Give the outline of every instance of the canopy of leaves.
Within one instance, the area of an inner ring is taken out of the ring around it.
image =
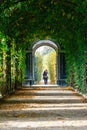
[[[22,43],[27,41],[28,42],[32,40],[37,39],[45,38],[47,35],[52,38],[60,41],[64,39],[65,39],[63,44],[64,44],[65,47],[66,42],[65,42],[66,38],[69,40],[74,38],[73,37],[74,35],[75,37],[78,30],[78,33],[81,32],[84,34],[86,30],[86,22],[87,15],[86,17],[87,11],[87,1],[85,0],[76,0],[49,0],[37,0],[39,1],[31,0],[13,0],[15,1],[9,0],[2,0],[0,3],[0,22],[1,20],[0,27],[2,32],[7,35],[11,37],[13,37],[20,41],[22,41]],[[84,38],[85,40],[85,35]]]
[[[56,44],[59,43],[64,49],[66,53],[67,74],[69,73],[70,75],[70,70],[74,68],[72,67],[75,66],[75,71],[78,72],[81,65],[81,70],[83,70],[83,76],[87,72],[82,69],[85,65],[87,62],[87,0],[37,0],[1,0],[0,3],[0,36],[2,42],[3,37],[6,42],[9,38],[11,42],[14,40],[16,50],[16,54],[17,57],[21,57],[21,53],[17,53],[20,51],[22,54],[24,53],[26,48],[31,46],[31,44],[34,40],[43,39],[50,39],[54,40]],[[4,45],[5,42],[4,42],[0,44],[0,50],[3,50],[3,45],[8,52],[9,51],[9,47],[7,47],[7,43]],[[74,76],[74,77],[79,74],[77,72]],[[73,81],[78,84],[77,80]],[[70,69],[70,65],[71,63],[71,67]],[[77,79],[77,78],[78,77],[74,78]],[[79,82],[79,77],[78,80]]]

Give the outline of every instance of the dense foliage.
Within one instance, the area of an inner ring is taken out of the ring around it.
[[[61,47],[63,47],[66,54],[67,78],[67,82],[71,84],[75,87],[76,87],[82,91],[85,92],[87,91],[87,0],[36,0],[1,0],[0,3],[0,83],[1,83],[5,82],[6,86],[6,92],[8,92],[14,89],[22,80],[23,74],[24,76],[25,64],[25,58],[26,48],[29,48],[31,44],[34,40],[43,39],[51,39],[56,43],[60,43]],[[14,81],[15,83],[14,87],[13,88]]]

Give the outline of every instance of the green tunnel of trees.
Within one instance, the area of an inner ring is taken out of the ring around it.
[[[67,83],[85,93],[87,92],[87,0],[36,0],[1,0],[0,3],[0,90],[2,93],[2,95],[10,93],[20,86],[24,77],[25,71],[25,60],[26,48],[30,48],[33,41],[49,39],[53,40],[56,44],[58,43],[64,48],[66,61],[66,65]]]

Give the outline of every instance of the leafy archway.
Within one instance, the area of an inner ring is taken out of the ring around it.
[[[59,43],[66,53],[66,57],[67,75],[67,79],[68,83],[72,85],[76,88],[76,87],[82,91],[87,91],[86,86],[87,88],[87,43],[86,45],[87,39],[86,35],[87,33],[87,1],[85,0],[70,0],[72,1],[64,0],[37,0],[39,1],[31,0],[1,0],[0,3],[0,43],[1,41],[0,48],[0,78],[1,84],[5,83],[6,88],[5,89],[7,93],[11,92],[12,91],[20,84],[24,77],[26,49],[30,50],[31,44],[34,40],[51,39],[56,43]]]

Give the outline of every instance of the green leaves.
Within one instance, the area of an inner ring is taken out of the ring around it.
[[[80,71],[78,68],[87,62],[87,54],[85,53],[87,49],[87,33],[87,0],[73,0],[69,1],[65,0],[37,0],[39,1],[33,0],[1,0],[0,3],[0,53],[5,52],[9,50],[9,48],[7,48],[7,37],[9,37],[11,41],[12,45],[13,43],[15,47],[11,46],[12,53],[11,51],[12,56],[16,59],[21,59],[19,62],[21,68],[24,63],[24,58],[22,54],[26,54],[24,52],[25,48],[30,47],[33,41],[37,40],[38,39],[49,39],[49,38],[57,42],[55,44],[59,43],[66,53],[67,71],[67,79],[69,79],[73,77],[74,82],[80,86],[82,86],[81,82],[84,83],[83,76],[82,77],[82,81],[79,77],[79,73],[83,71],[83,67],[82,66]],[[71,71],[74,65],[75,73],[71,74]],[[17,45],[19,49],[18,54],[15,49],[14,49]],[[14,43],[13,41],[14,38]],[[79,82],[76,81],[78,80]]]

